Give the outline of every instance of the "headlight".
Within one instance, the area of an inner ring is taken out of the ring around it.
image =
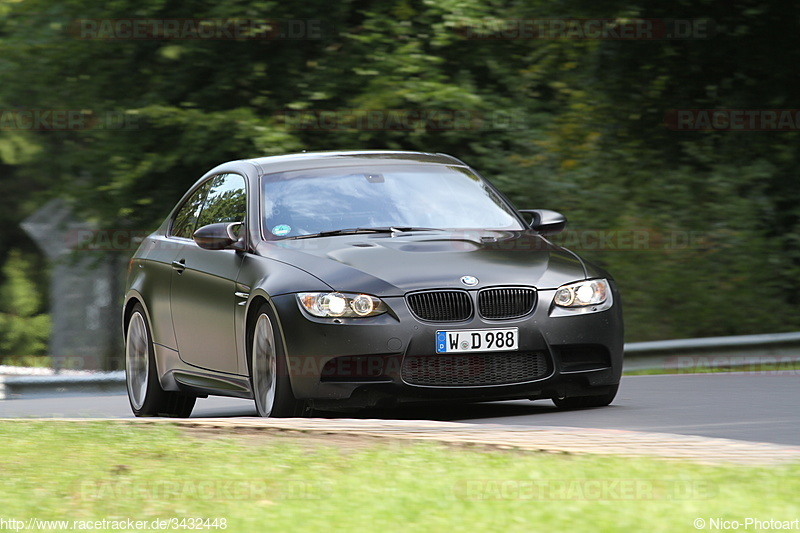
[[[595,279],[562,286],[557,289],[554,298],[554,303],[562,307],[578,307],[601,304],[607,299],[608,283],[606,279]]]
[[[328,293],[297,293],[297,299],[301,306],[313,316],[327,318],[345,317],[346,318],[375,316],[387,312],[387,307],[379,298],[364,294],[354,294],[334,292]]]

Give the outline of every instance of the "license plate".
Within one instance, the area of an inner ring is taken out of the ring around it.
[[[464,330],[442,331],[436,331],[436,353],[488,352],[493,351],[509,351],[518,349],[518,328],[509,328],[505,329]]]

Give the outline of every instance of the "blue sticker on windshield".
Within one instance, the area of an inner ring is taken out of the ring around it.
[[[271,231],[274,235],[279,236],[285,236],[291,232],[291,226],[284,224],[274,226]]]

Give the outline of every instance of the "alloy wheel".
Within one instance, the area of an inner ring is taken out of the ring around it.
[[[128,391],[132,406],[137,410],[141,409],[145,402],[149,373],[149,341],[143,316],[137,311],[132,314],[129,324],[126,340],[126,378]]]
[[[271,414],[275,403],[277,384],[277,360],[275,346],[274,331],[269,317],[265,314],[260,314],[254,328],[252,359],[253,385],[256,405],[260,416],[267,417]]]

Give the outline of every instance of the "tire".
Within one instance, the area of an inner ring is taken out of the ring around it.
[[[553,402],[559,409],[576,409],[600,407],[608,406],[614,399],[618,391],[619,384],[612,387],[608,393],[602,395],[569,397],[560,399],[553,398]]]
[[[268,304],[263,304],[259,309],[251,329],[250,356],[251,384],[257,415],[261,417],[283,418],[304,416],[305,402],[299,401],[294,397],[287,369],[285,352],[281,337],[277,335],[273,321],[270,317]]]
[[[154,416],[173,417],[189,417],[197,400],[195,396],[179,392],[165,391],[161,388],[155,362],[154,347],[149,326],[142,306],[138,302],[134,307],[128,319],[125,347],[126,371],[126,381],[129,400],[132,411],[136,417]]]

